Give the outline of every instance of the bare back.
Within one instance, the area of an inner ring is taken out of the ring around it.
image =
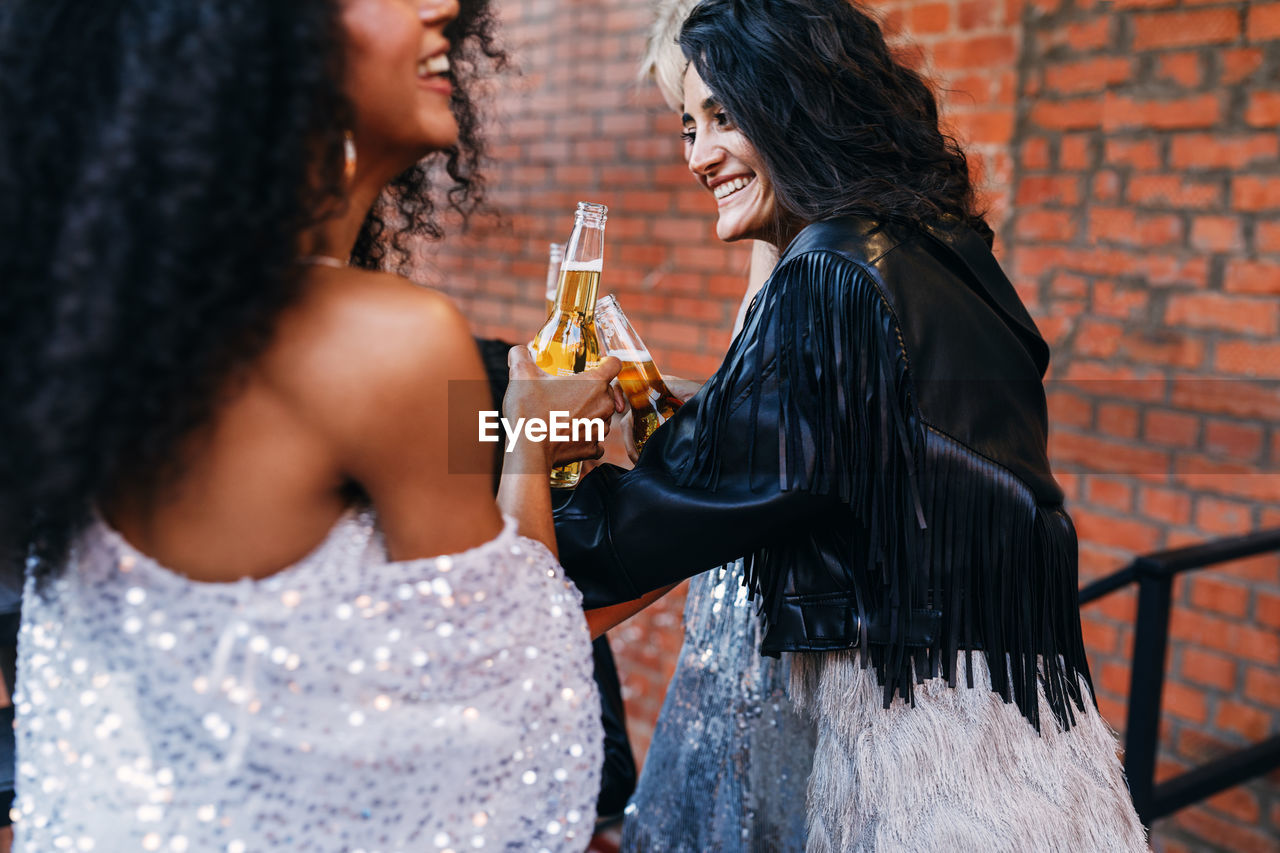
[[[185,442],[178,478],[152,499],[124,482],[103,508],[108,520],[136,547],[162,564],[199,581],[231,581],[243,576],[263,577],[297,562],[321,541],[347,507],[351,484],[357,484],[375,504],[392,559],[409,559],[459,551],[493,538],[502,524],[492,496],[492,455],[481,444],[449,439],[446,411],[451,379],[480,408],[488,406],[485,374],[464,318],[446,297],[387,274],[316,268],[300,300],[281,317],[272,343],[217,409],[212,422]],[[451,459],[456,470],[476,473],[449,474]]]

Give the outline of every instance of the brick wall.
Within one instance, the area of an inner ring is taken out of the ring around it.
[[[941,86],[947,123],[966,144],[997,233],[997,252],[1055,349],[1050,379],[1053,456],[1081,534],[1082,575],[1087,579],[1118,568],[1136,553],[1280,523],[1280,110],[1280,3],[1163,0],[884,0],[875,4],[902,55]],[[502,218],[479,221],[467,236],[438,247],[422,277],[453,294],[483,334],[525,341],[541,322],[546,243],[566,237],[576,200],[604,201],[610,210],[603,290],[616,293],[665,371],[705,378],[719,363],[745,279],[748,250],[715,241],[712,201],[693,184],[680,158],[679,125],[653,88],[633,82],[650,12],[637,0],[503,0],[504,32],[522,73],[497,84],[491,193]],[[1165,774],[1280,729],[1280,559],[1244,561],[1178,584],[1160,761]],[[1280,851],[1280,780],[1273,774],[1156,824],[1155,844],[1164,851]],[[643,756],[678,647],[682,595],[676,594],[615,632],[633,739]],[[1085,627],[1101,708],[1113,725],[1123,724],[1134,600],[1119,594],[1086,610]]]

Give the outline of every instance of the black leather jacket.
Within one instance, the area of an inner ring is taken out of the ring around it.
[[[886,705],[896,692],[909,700],[915,680],[942,675],[954,683],[957,654],[981,650],[990,658],[993,687],[1037,725],[1036,680],[1042,678],[1055,716],[1066,727],[1083,700],[1076,675],[1089,679],[1076,602],[1076,538],[1047,459],[1047,413],[1042,383],[1049,349],[983,240],[964,225],[943,223],[927,229],[842,218],[810,225],[793,240],[762,289],[718,372],[648,443],[632,472],[605,465],[588,475],[555,514],[561,561],[591,608],[617,603],[740,557],[747,559],[747,583],[760,599],[764,654],[858,648],[884,684]]]

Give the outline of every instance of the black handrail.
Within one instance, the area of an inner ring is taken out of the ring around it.
[[[1138,817],[1148,826],[1156,819],[1280,766],[1280,735],[1220,757],[1157,785],[1154,779],[1160,727],[1160,707],[1164,683],[1173,580],[1178,574],[1248,557],[1280,550],[1280,528],[1139,556],[1129,566],[1085,586],[1078,595],[1082,606],[1136,581],[1139,588],[1125,740],[1125,769]]]

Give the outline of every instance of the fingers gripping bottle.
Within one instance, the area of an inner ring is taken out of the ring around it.
[[[575,223],[561,263],[555,305],[548,319],[529,346],[537,367],[552,375],[573,375],[595,367],[601,359],[594,323],[594,314],[603,260],[603,241],[607,212],[605,205],[579,201],[575,214]],[[553,488],[573,488],[579,480],[581,463],[572,463],[551,470],[550,482]]]
[[[599,299],[595,316],[595,322],[603,353],[617,358],[623,363],[617,379],[630,404],[633,418],[633,439],[637,452],[642,449],[649,436],[662,424],[672,417],[682,403],[667,387],[647,348],[626,317],[614,296],[607,295]]]

